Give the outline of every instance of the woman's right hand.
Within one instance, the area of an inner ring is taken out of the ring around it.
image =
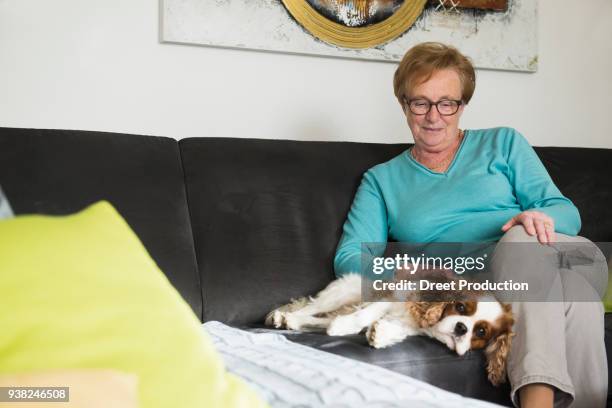
[[[554,220],[549,216],[543,212],[531,210],[526,210],[512,218],[501,227],[502,231],[506,232],[515,225],[522,225],[527,233],[532,236],[537,235],[538,241],[543,244],[552,243],[556,241],[555,226]]]

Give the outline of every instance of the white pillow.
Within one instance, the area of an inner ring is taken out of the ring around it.
[[[14,215],[10,205],[7,198],[6,197],[3,192],[1,186],[0,187],[0,219],[14,218],[13,217]]]

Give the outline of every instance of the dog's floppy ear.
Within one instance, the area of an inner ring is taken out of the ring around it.
[[[443,315],[445,309],[449,302],[408,302],[407,307],[409,312],[420,326],[418,327],[424,328],[431,327],[440,321]]]
[[[509,330],[499,335],[486,347],[485,352],[487,363],[487,367],[488,379],[493,385],[497,386],[506,381],[506,361],[511,345],[511,340],[514,334],[511,330]]]
[[[502,303],[502,308],[503,306],[504,312],[508,315],[512,317],[511,325],[512,324],[514,323],[514,319],[512,315],[512,305],[508,303]]]

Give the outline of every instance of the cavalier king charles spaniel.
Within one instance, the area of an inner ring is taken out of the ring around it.
[[[365,329],[368,343],[375,348],[384,348],[400,342],[409,336],[424,335],[437,339],[462,357],[468,350],[484,349],[487,362],[488,380],[496,386],[504,382],[506,377],[506,360],[511,344],[513,320],[511,305],[499,302],[494,296],[487,292],[448,293],[435,297],[417,293],[414,299],[398,301],[395,294],[386,292],[373,302],[362,302],[362,277],[357,274],[348,274],[334,281],[314,297],[301,298],[269,312],[264,323],[269,326],[294,330],[325,330],[331,337],[361,333]]]

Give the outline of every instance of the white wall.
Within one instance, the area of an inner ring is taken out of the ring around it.
[[[400,109],[393,97],[391,80],[395,64],[163,44],[159,43],[159,8],[157,0],[0,0],[0,126],[100,130],[176,137],[212,136],[365,141],[390,143],[412,140]],[[476,94],[463,119],[463,127],[474,128],[507,125],[520,129],[534,145],[612,147],[612,0],[567,1],[543,0],[539,2],[539,71],[535,74],[479,70]]]

